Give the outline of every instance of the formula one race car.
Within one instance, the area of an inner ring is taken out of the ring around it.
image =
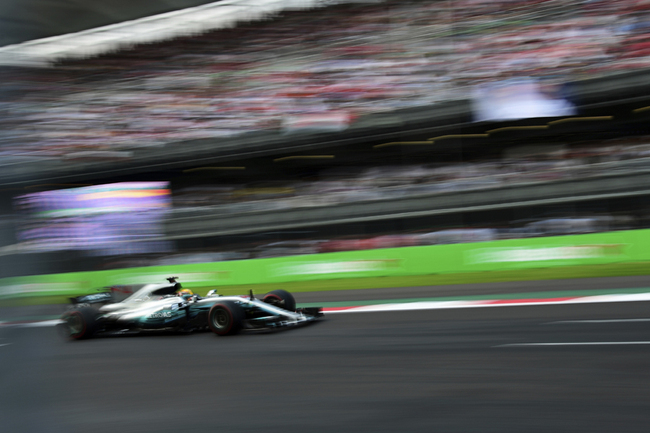
[[[220,296],[213,289],[203,298],[182,287],[175,277],[170,277],[167,284],[146,284],[121,301],[116,302],[118,295],[124,292],[124,286],[114,286],[108,291],[72,298],[72,307],[62,315],[61,326],[67,336],[73,339],[84,339],[103,334],[128,334],[148,332],[188,332],[210,330],[219,336],[232,335],[242,330],[254,330],[275,329],[300,325],[312,322],[322,316],[322,309],[317,307],[296,309],[296,304],[292,295],[284,290],[273,290],[260,299],[256,299],[251,291],[250,296]]]

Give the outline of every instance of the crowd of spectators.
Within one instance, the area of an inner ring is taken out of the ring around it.
[[[390,0],[383,2],[342,5],[306,11],[292,11],[263,22],[242,23],[234,28],[147,45],[90,59],[69,61],[45,70],[5,70],[0,72],[6,90],[0,95],[0,153],[5,161],[30,159],[129,158],[136,149],[173,143],[190,146],[193,139],[218,139],[266,129],[293,131],[311,127],[339,131],[362,115],[468,97],[474,85],[515,76],[530,76],[552,86],[567,81],[648,67],[650,63],[650,2],[639,0],[459,0],[417,1]]]
[[[595,233],[607,231],[633,228],[634,221],[631,216],[623,214],[613,215],[607,214],[566,217],[541,218],[522,224],[513,223],[498,227],[460,227],[423,232],[417,232],[364,237],[349,237],[316,241],[312,240],[274,242],[262,245],[248,251],[248,258],[263,258],[307,254],[388,248],[482,242],[508,239]]]
[[[499,159],[489,160],[475,160],[463,162],[362,168],[344,167],[322,171],[318,180],[275,182],[271,184],[257,183],[253,185],[196,185],[175,190],[173,194],[174,207],[178,213],[190,212],[209,205],[212,215],[241,213],[303,207],[326,206],[370,200],[392,199],[420,194],[432,194],[475,189],[496,188],[534,182],[548,182],[571,179],[579,179],[650,168],[650,137],[639,136],[567,145],[552,145],[536,147],[523,147],[511,149]]]
[[[104,260],[103,268],[112,268],[147,266],[171,265],[279,257],[297,255],[390,248],[482,242],[499,240],[595,233],[607,231],[632,229],[637,228],[635,218],[629,214],[618,212],[586,215],[546,218],[542,217],[525,222],[514,221],[494,227],[467,227],[441,228],[437,230],[387,234],[372,236],[355,236],[335,237],[328,239],[304,239],[269,242],[260,242],[235,248],[222,246],[198,250],[163,254],[144,254],[116,257]]]
[[[184,217],[198,211],[211,217],[311,206],[326,206],[366,200],[381,200],[421,194],[436,194],[480,188],[489,188],[572,179],[577,179],[650,169],[650,137],[638,136],[595,142],[583,142],[571,146],[561,145],[509,148],[504,156],[497,160],[480,160],[434,165],[411,165],[364,168],[341,168],[326,170],[320,174],[320,180],[259,183],[252,185],[201,185],[186,189],[172,190],[173,208],[166,218]],[[24,252],[56,251],[63,249],[82,249],[109,256],[129,256],[114,262],[162,264],[241,259],[368,249],[483,241],[553,235],[592,233],[611,230],[636,228],[638,224],[629,210],[609,208],[602,213],[567,217],[539,218],[523,222],[484,220],[481,226],[465,227],[460,225],[381,234],[367,237],[350,236],[338,238],[251,243],[232,249],[222,247],[190,253],[168,254],[175,249],[161,241],[151,243],[117,242],[109,249],[99,249],[110,235],[116,241],[129,234],[141,237],[147,233],[133,214],[132,222],[124,226],[125,220],[117,218],[106,227],[115,229],[110,233],[99,230],[101,226],[87,216],[75,219],[68,216],[24,220],[32,226],[22,233]],[[139,216],[148,230],[152,230],[151,222]],[[634,210],[643,214],[643,209]]]

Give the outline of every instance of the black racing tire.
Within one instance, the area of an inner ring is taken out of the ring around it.
[[[294,298],[292,294],[282,289],[278,289],[270,292],[265,295],[262,300],[264,302],[289,311],[296,311],[296,303]]]
[[[240,305],[233,301],[223,301],[213,305],[209,311],[208,316],[208,326],[212,332],[220,336],[235,335],[242,329],[245,315],[243,310]]]
[[[98,311],[90,307],[83,307],[65,312],[62,317],[63,327],[66,331],[67,336],[72,339],[77,340],[87,339],[92,337],[97,329],[97,321]]]

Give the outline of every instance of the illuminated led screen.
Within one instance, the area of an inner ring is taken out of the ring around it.
[[[577,111],[574,105],[563,97],[558,86],[544,85],[532,77],[521,77],[501,81],[482,84],[475,87],[473,92],[472,103],[475,121],[495,121],[542,117],[555,117],[575,115]]]
[[[76,250],[86,250],[94,254],[107,255],[155,252],[169,249],[168,243],[153,240],[163,235],[163,220],[165,213],[171,206],[171,196],[168,182],[125,182],[118,183],[41,192],[16,197],[16,206],[23,219],[18,235],[20,241],[37,251]]]

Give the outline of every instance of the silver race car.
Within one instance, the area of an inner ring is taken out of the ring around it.
[[[232,335],[244,330],[265,330],[291,327],[310,323],[322,316],[322,309],[317,307],[296,309],[296,304],[293,296],[285,290],[275,290],[268,293],[260,299],[254,297],[252,291],[249,296],[220,296],[213,289],[204,297],[199,296],[184,288],[176,281],[177,277],[170,277],[167,284],[148,284],[134,290],[128,286],[114,286],[103,292],[71,298],[72,305],[62,316],[60,325],[66,335],[73,339],[84,339],[100,335],[114,335],[153,332],[189,332],[209,330],[220,336]],[[118,297],[129,295],[117,302]]]

